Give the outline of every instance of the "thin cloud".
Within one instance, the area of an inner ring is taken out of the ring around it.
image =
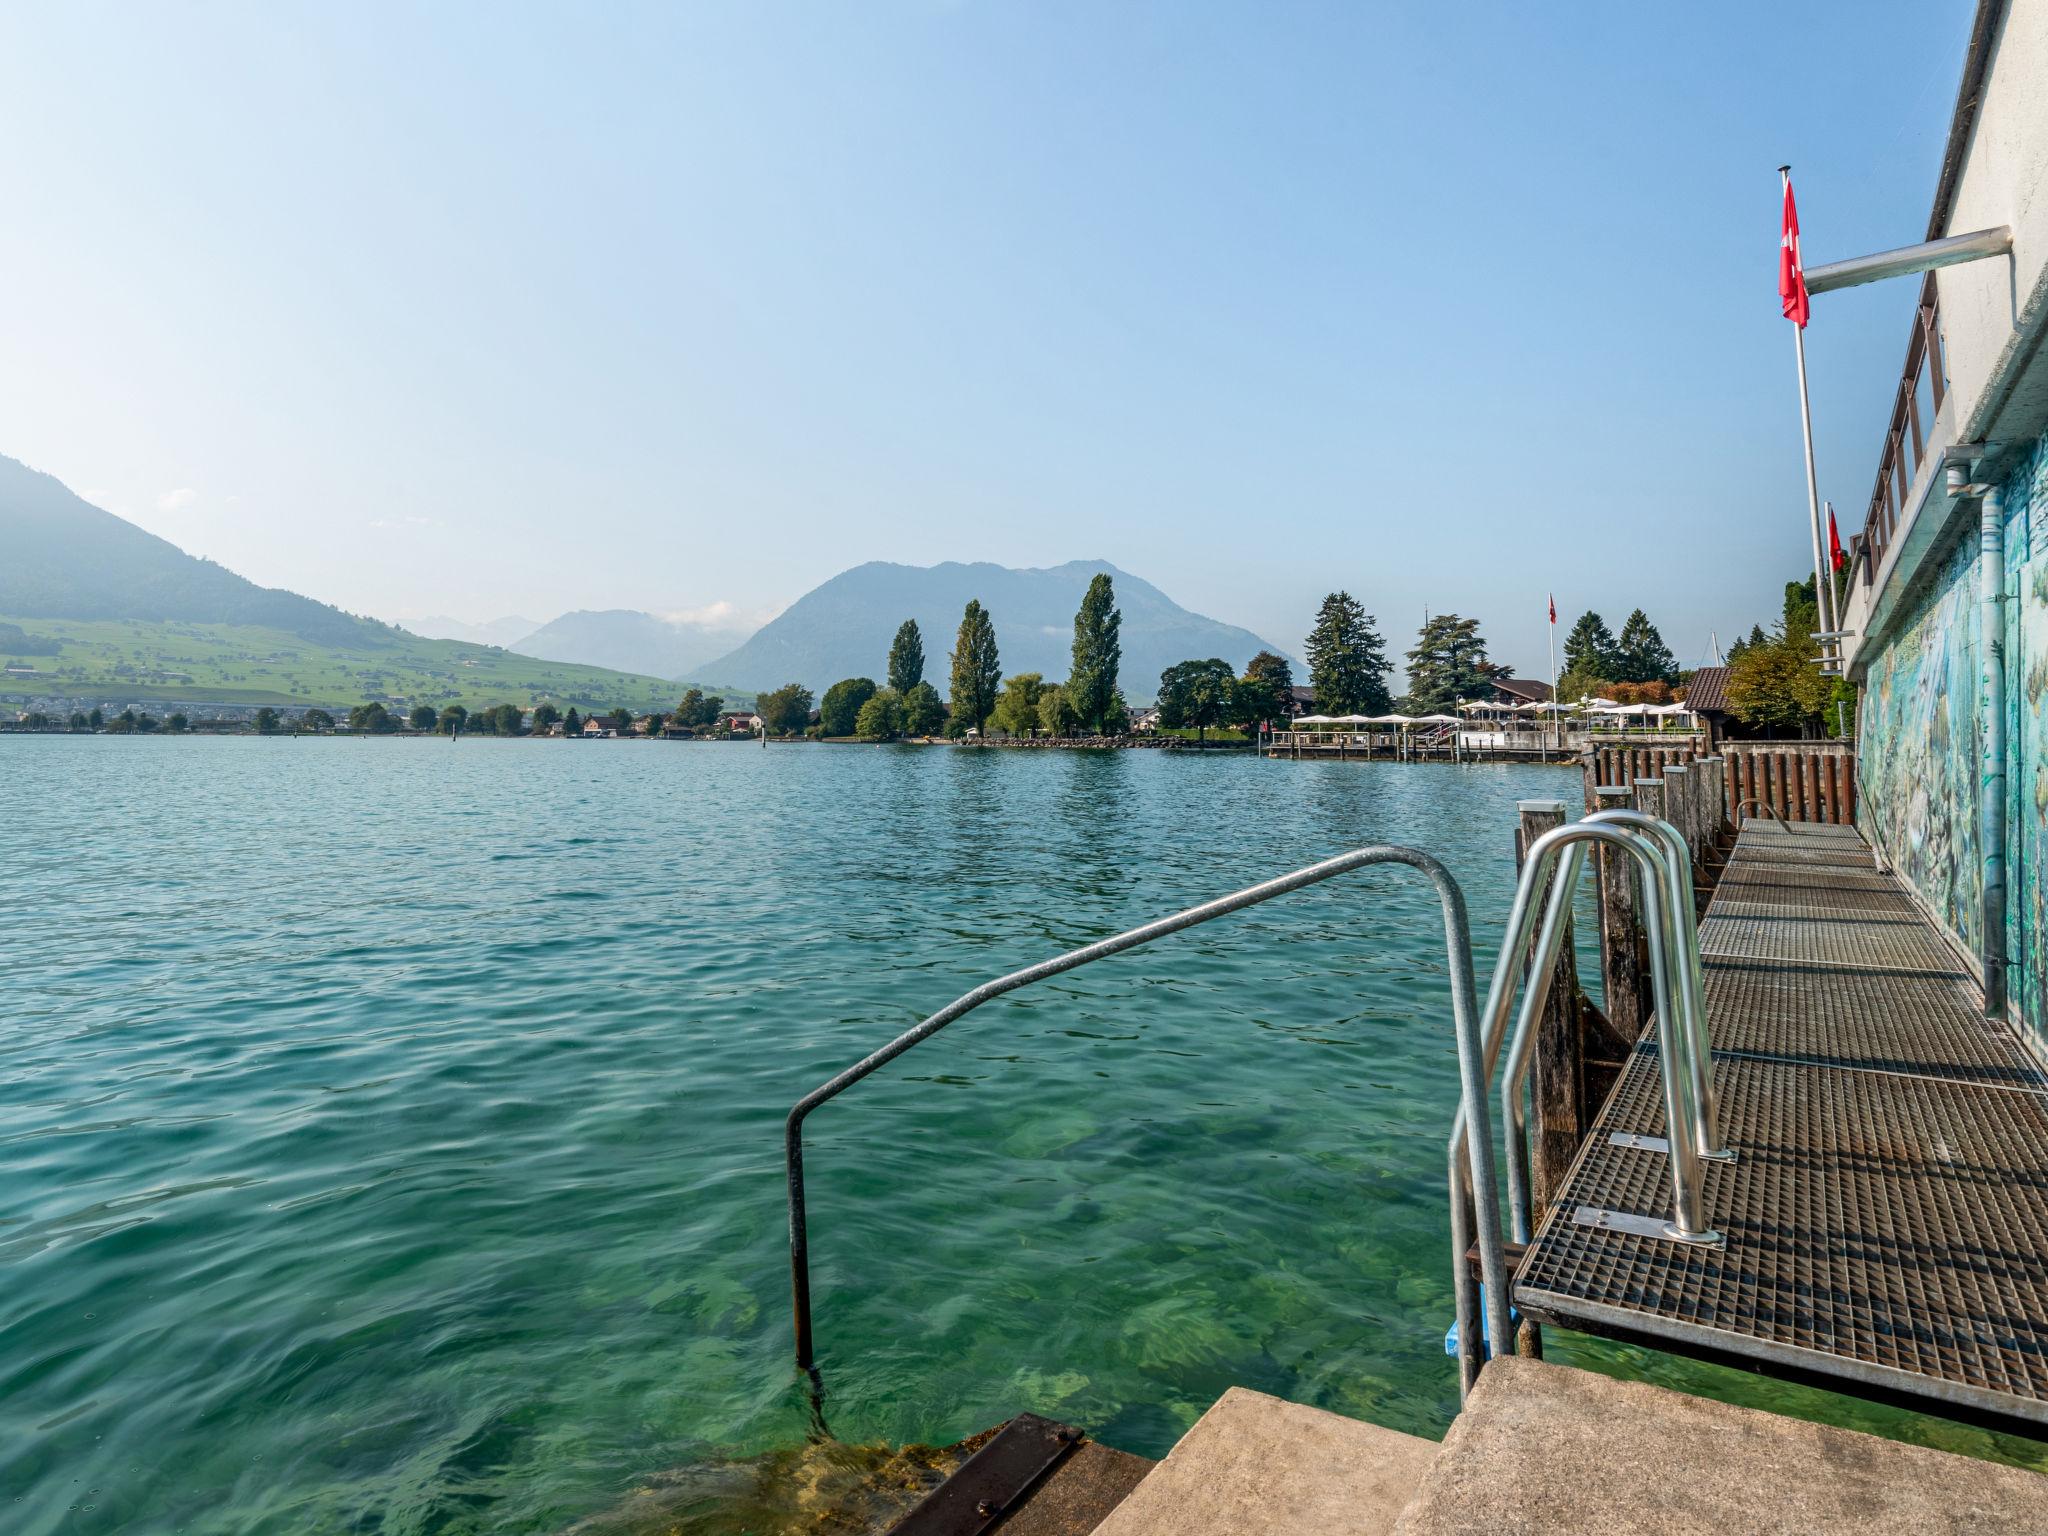
[[[199,496],[195,488],[184,487],[166,491],[158,498],[157,505],[160,511],[173,512],[182,510],[194,504]]]
[[[664,620],[677,625],[714,630],[738,630],[760,628],[782,610],[774,605],[748,608],[723,600],[702,606],[669,611],[660,615]]]

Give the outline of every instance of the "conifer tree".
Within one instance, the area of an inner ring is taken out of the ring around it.
[[[1104,571],[1093,576],[1075,618],[1070,673],[1066,685],[1067,700],[1086,728],[1107,734],[1113,723],[1120,733],[1124,722],[1111,720],[1121,658],[1120,635],[1121,613],[1116,607],[1111,577]]]
[[[993,710],[1001,680],[1000,659],[992,621],[977,599],[967,602],[951,656],[950,705],[954,715],[980,732]]]
[[[887,664],[887,687],[905,699],[924,679],[925,656],[919,627],[914,619],[906,619],[899,628],[890,647]]]
[[[1577,620],[1565,639],[1563,653],[1565,671],[1583,677],[1617,681],[1617,645],[1613,635],[1597,612],[1588,610]]]
[[[1410,711],[1419,714],[1451,712],[1460,701],[1486,696],[1500,670],[1486,660],[1486,644],[1478,632],[1477,621],[1445,613],[1426,620],[1419,633],[1417,647],[1407,653]]]
[[[1617,650],[1617,671],[1614,680],[1638,683],[1675,680],[1677,669],[1675,658],[1658,631],[1639,607],[1632,612],[1623,625]]]
[[[1386,680],[1392,669],[1373,619],[1347,591],[1337,591],[1325,597],[1306,645],[1310,682],[1318,711],[1327,714],[1363,713],[1382,714],[1391,707]]]

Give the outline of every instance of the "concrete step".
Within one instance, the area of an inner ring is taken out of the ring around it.
[[[1439,1450],[1434,1442],[1240,1388],[1228,1390],[1095,1530],[1101,1536],[1387,1536]]]
[[[1505,1536],[1596,1532],[1603,1536],[1667,1536],[1671,1531],[1784,1532],[1810,1536],[2048,1530],[2048,1476],[1520,1357],[1489,1363],[1394,1530],[1397,1536]]]

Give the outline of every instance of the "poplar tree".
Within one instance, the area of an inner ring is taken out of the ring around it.
[[[924,681],[925,655],[919,627],[914,619],[906,619],[899,628],[890,647],[887,664],[887,686],[904,699]]]
[[[1115,606],[1112,578],[1105,572],[1093,576],[1075,618],[1070,672],[1066,688],[1069,703],[1085,727],[1106,733],[1113,713],[1121,658],[1120,633],[1121,613]],[[1125,723],[1117,720],[1119,735]]]
[[[1001,679],[1000,659],[992,621],[977,599],[967,602],[951,656],[950,703],[952,712],[980,732],[994,707]]]
[[[1348,592],[1338,591],[1326,596],[1306,643],[1310,682],[1318,711],[1327,714],[1362,713],[1383,714],[1391,707],[1386,680],[1392,669],[1373,619]]]

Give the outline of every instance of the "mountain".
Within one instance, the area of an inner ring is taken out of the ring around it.
[[[1183,609],[1153,585],[1100,561],[1075,561],[1047,569],[1011,569],[988,563],[945,563],[926,568],[872,561],[842,573],[806,594],[742,645],[698,669],[701,674],[759,690],[798,680],[815,693],[848,676],[884,677],[889,646],[902,620],[914,617],[923,636],[927,680],[946,693],[951,649],[966,601],[977,598],[992,615],[1005,674],[1036,670],[1049,681],[1065,680],[1070,667],[1074,616],[1087,586],[1098,571],[1111,575],[1122,619],[1122,687],[1133,703],[1154,696],[1161,671],[1186,659],[1220,657],[1239,669],[1260,649],[1278,650],[1249,631]]]
[[[479,645],[512,648],[514,643],[541,627],[537,621],[517,616],[509,616],[478,624],[443,615],[435,615],[404,625],[412,633],[427,638],[456,640]]]
[[[507,648],[532,657],[581,663],[674,679],[711,676],[702,670],[704,662],[730,648],[739,636],[732,628],[719,629],[630,610],[576,610],[507,643]]]
[[[11,697],[344,707],[370,699],[411,704],[553,703],[643,709],[674,701],[674,685],[666,679],[538,659],[448,639],[424,638],[281,589],[263,588],[213,562],[201,560],[80,498],[54,478],[0,456],[0,639],[10,663],[4,683]]]
[[[174,545],[82,500],[55,478],[0,455],[0,613],[81,620],[183,621],[257,626],[324,643],[397,643],[400,632],[282,589],[263,588],[213,562],[188,555]]]

